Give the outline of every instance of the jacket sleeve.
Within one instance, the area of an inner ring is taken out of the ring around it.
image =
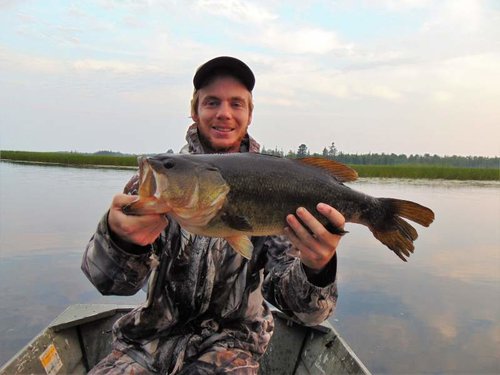
[[[317,325],[327,319],[333,312],[336,305],[337,297],[336,272],[336,254],[322,272],[313,278],[308,276],[296,250],[284,236],[273,236],[266,239],[262,250],[266,255],[265,276],[263,288],[264,298],[288,315],[297,319],[305,325]]]
[[[151,266],[150,251],[138,251],[138,253],[131,253],[124,250],[112,239],[108,228],[107,217],[106,213],[99,223],[96,231],[89,242],[84,253],[81,267],[84,273],[94,286],[104,295],[133,295],[144,285],[149,275]]]
[[[145,283],[149,275],[151,267],[151,246],[143,247],[130,244],[125,248],[125,243],[120,242],[118,238],[113,238],[108,226],[108,213],[106,213],[99,223],[96,231],[90,240],[84,253],[81,267],[84,273],[94,286],[104,295],[134,295]],[[137,194],[139,183],[139,175],[135,174],[129,181],[124,189],[124,194]]]

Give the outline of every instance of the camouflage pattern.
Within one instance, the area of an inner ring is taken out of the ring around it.
[[[113,346],[115,351],[93,369],[93,374],[108,373],[114,374],[147,372],[166,374],[196,373],[203,374],[227,373],[238,374],[257,374],[259,357],[266,351],[274,327],[273,318],[265,299],[296,320],[308,325],[318,324],[330,316],[336,304],[337,292],[335,279],[336,271],[336,256],[314,281],[309,279],[296,251],[284,237],[279,236],[251,238],[255,248],[251,260],[244,259],[227,245],[226,240],[193,235],[185,231],[172,219],[168,226],[151,247],[136,247],[132,250],[120,246],[110,233],[106,214],[100,222],[96,232],[88,244],[83,258],[82,269],[89,279],[102,294],[133,295],[149,280],[147,301],[117,321],[113,329],[115,340]],[[188,143],[180,152],[205,153],[197,135],[196,125],[192,125],[186,134]],[[258,152],[260,146],[248,135],[242,145],[241,152]],[[127,194],[137,194],[138,180],[135,175],[124,189]]]

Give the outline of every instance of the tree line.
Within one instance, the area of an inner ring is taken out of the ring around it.
[[[285,154],[283,150],[262,148],[262,153],[281,157],[296,158],[311,156],[319,156],[336,160],[345,164],[362,165],[418,165],[449,166],[467,168],[500,168],[500,157],[468,156],[447,156],[431,155],[427,153],[422,155],[412,154],[408,155],[391,153],[390,154],[382,153],[352,154],[340,152],[333,142],[327,147],[325,147],[321,153],[312,153],[306,144],[300,144],[295,152],[291,150]]]
[[[384,153],[351,154],[340,152],[333,141],[328,147],[324,147],[321,153],[312,152],[306,144],[300,144],[296,151],[291,150],[286,153],[282,150],[277,148],[271,149],[262,148],[261,153],[290,158],[297,158],[311,156],[319,156],[336,160],[346,164],[357,165],[420,165],[443,166],[449,166],[467,168],[500,168],[500,157],[468,156],[445,156],[433,155],[426,153],[422,155],[414,154],[409,155],[392,153],[388,154]],[[131,156],[131,154],[123,154],[119,152],[103,150],[93,153],[99,155],[126,156]],[[166,153],[174,153],[173,149],[169,149]]]

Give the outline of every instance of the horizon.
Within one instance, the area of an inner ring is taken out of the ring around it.
[[[9,152],[23,152],[46,153],[66,153],[89,154],[94,154],[102,152],[115,153],[127,156],[154,155],[157,154],[166,153],[171,150],[175,153],[178,152],[168,147],[164,152],[157,153],[153,152],[134,153],[130,152],[113,150],[100,150],[84,152],[76,150],[39,150],[41,151],[26,150],[0,149],[0,156],[2,151]],[[500,159],[500,156],[470,155],[450,155],[430,154],[426,153],[422,154],[414,154],[378,152],[348,153],[338,149],[337,155],[341,154],[344,155],[389,155],[404,156],[408,157],[413,156],[428,156],[432,157],[436,156],[440,158],[450,158],[454,157],[465,158],[475,158],[496,159]],[[297,150],[291,150],[285,151],[282,149],[277,149],[277,151],[282,152],[285,156],[292,152],[297,154]],[[317,155],[321,156],[322,152],[308,149],[311,155]],[[266,148],[261,145],[261,153],[264,149],[267,151],[275,151],[275,149]]]
[[[111,149],[137,154],[177,151],[183,146],[186,130],[192,122],[189,117],[193,75],[198,66],[215,56],[230,55],[243,59],[255,73],[256,85],[253,92],[255,109],[249,132],[261,145],[269,149],[296,150],[302,142],[318,154],[332,142],[344,153],[499,157],[500,153],[500,16],[500,3],[492,0],[382,0],[377,2],[339,0],[331,3],[318,0],[305,3],[297,1],[190,0],[183,2],[168,0],[139,0],[128,2],[109,0],[63,3],[53,0],[41,2],[7,0],[0,3],[0,101],[3,107],[0,122],[0,149],[35,151],[66,149],[87,153]]]

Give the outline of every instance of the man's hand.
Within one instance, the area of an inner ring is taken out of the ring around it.
[[[328,263],[331,260],[335,253],[341,237],[328,231],[312,214],[303,207],[299,207],[296,212],[297,218],[291,214],[286,217],[288,225],[285,229],[285,233],[294,246],[300,251],[300,256],[302,263],[314,272],[319,273]],[[325,216],[335,228],[344,229],[345,217],[332,207],[323,203],[318,203],[317,208],[318,212]],[[299,223],[298,217],[306,227]]]
[[[123,240],[142,246],[153,243],[168,224],[167,218],[162,214],[156,214],[136,216],[131,216],[125,215],[122,211],[123,206],[138,199],[137,196],[122,194],[116,194],[113,198],[108,217],[108,224],[112,232]]]

